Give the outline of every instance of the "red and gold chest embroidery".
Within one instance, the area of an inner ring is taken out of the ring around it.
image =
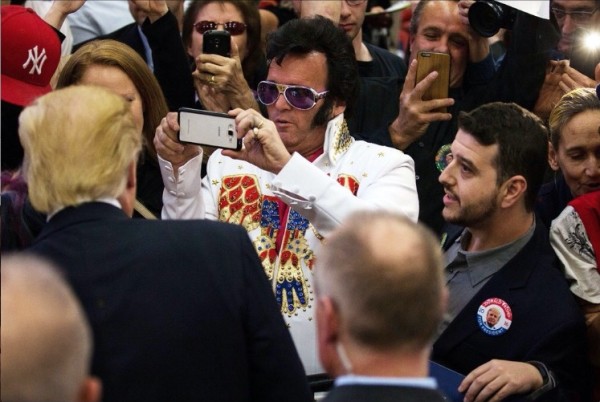
[[[256,175],[237,175],[223,177],[219,198],[219,220],[225,222],[240,224],[249,232],[259,226],[260,216],[261,190]]]
[[[278,233],[282,228],[278,202],[276,197],[262,194],[257,177],[253,175],[234,175],[224,177],[221,182],[218,212],[220,221],[242,225],[249,232],[260,227],[260,232],[253,241],[265,272],[270,281],[274,280],[275,296],[283,314],[291,316],[300,309],[305,310],[309,307],[310,295],[312,291],[303,270],[303,264],[311,270],[314,264],[314,254],[306,239],[306,231],[310,224],[307,219],[292,209],[289,210],[281,250],[277,250],[276,241]],[[359,187],[359,181],[351,175],[339,175],[337,181],[356,195]]]

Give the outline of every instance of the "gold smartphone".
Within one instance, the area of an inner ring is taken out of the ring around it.
[[[422,100],[440,99],[448,97],[450,70],[450,57],[447,53],[429,52],[419,52],[417,56],[417,61],[418,61],[415,85],[423,79],[430,73],[433,71],[438,71],[438,76],[429,89],[424,94]],[[446,108],[441,108],[436,111],[446,112]]]

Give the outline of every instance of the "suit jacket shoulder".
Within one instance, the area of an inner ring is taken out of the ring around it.
[[[381,76],[394,76],[403,80],[405,78],[407,71],[407,66],[403,59],[391,52],[387,50],[369,43],[365,43],[366,46],[374,62],[380,65],[380,69],[385,73]]]
[[[441,402],[445,401],[443,394],[437,390],[417,387],[399,386],[371,385],[345,385],[332,388],[324,400],[324,402],[426,402]]]
[[[134,22],[107,34],[99,36],[95,38],[89,39],[74,46],[73,47],[73,53],[79,49],[79,48],[88,43],[95,40],[111,39],[126,44],[132,48],[146,61],[145,50],[140,36],[138,30],[138,25]]]
[[[201,400],[222,401],[272,401],[291,400],[305,402],[311,399],[302,366],[257,255],[244,229],[238,226],[204,220],[172,221],[153,221],[128,218],[119,208],[103,203],[88,203],[60,211],[46,224],[31,250],[52,260],[65,271],[66,277],[83,305],[94,335],[92,373],[103,379],[103,401],[140,402],[174,400],[184,402]]]

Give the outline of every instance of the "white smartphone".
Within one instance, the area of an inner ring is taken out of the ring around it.
[[[180,108],[178,115],[180,129],[178,136],[180,142],[193,144],[210,146],[218,148],[238,150],[242,149],[242,140],[237,138],[234,118],[224,113],[220,113],[189,108]]]

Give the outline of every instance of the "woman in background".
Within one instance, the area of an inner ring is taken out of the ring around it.
[[[593,88],[579,88],[564,95],[551,112],[549,120],[550,133],[549,156],[549,162],[551,169],[555,172],[554,180],[542,186],[539,192],[536,204],[536,214],[549,229],[551,221],[557,217],[572,199],[587,193],[600,190],[600,134],[597,129],[600,125],[600,100]]]
[[[137,126],[143,136],[144,144],[144,150],[138,162],[137,173],[137,199],[139,203],[136,211],[140,216],[149,217],[148,210],[154,216],[159,217],[162,206],[162,193],[164,189],[153,141],[154,133],[162,118],[167,114],[168,110],[164,96],[156,79],[142,58],[132,49],[128,46],[113,40],[101,40],[88,43],[76,51],[65,65],[58,79],[57,88],[80,84],[87,85],[95,85],[105,87],[124,97],[129,103]]]
[[[261,44],[261,25],[259,11],[252,0],[196,0],[191,2],[184,15],[182,31],[182,38],[187,52],[195,62],[194,81],[201,108],[212,111],[225,112],[235,108],[252,108],[260,110],[254,94],[257,84],[266,77],[266,63]],[[210,30],[227,30],[231,36],[231,57],[202,53],[204,32]]]

